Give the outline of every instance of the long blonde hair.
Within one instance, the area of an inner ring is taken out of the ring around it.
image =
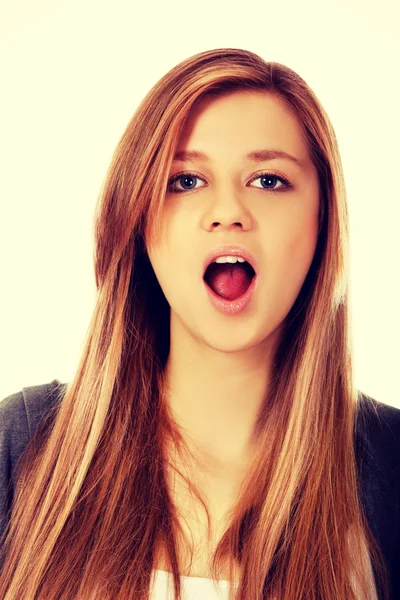
[[[297,116],[318,175],[320,187],[319,236],[315,255],[302,289],[284,323],[284,331],[274,358],[271,383],[257,420],[257,456],[243,486],[229,524],[214,552],[212,570],[215,580],[226,560],[233,583],[233,561],[241,564],[236,599],[251,600],[274,597],[280,600],[356,600],[377,598],[371,564],[388,597],[387,575],[382,555],[364,517],[358,493],[354,437],[355,416],[361,399],[353,383],[348,294],[348,210],[339,150],[332,124],[314,93],[301,77],[283,64],[268,62],[248,50],[224,48],[199,53],[177,65],[156,83],[138,107],[118,144],[96,207],[94,261],[97,299],[76,373],[24,452],[3,551],[5,560],[0,579],[0,597],[5,600],[97,598],[119,600],[148,598],[157,549],[164,543],[171,568],[175,593],[181,598],[178,540],[182,533],[167,484],[168,457],[164,451],[167,436],[180,447],[183,441],[167,407],[164,372],[169,349],[169,307],[146,254],[145,235],[157,236],[171,162],[183,126],[193,106],[207,95],[216,97],[237,90],[261,90],[285,100]]]

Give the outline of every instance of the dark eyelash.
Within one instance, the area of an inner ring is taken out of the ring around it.
[[[249,183],[251,183],[256,180],[263,177],[268,177],[275,178],[285,185],[284,187],[279,189],[259,188],[258,189],[269,192],[274,193],[278,193],[292,187],[292,184],[285,178],[272,172],[262,172],[257,174],[251,179]],[[204,181],[204,179],[198,175],[189,171],[185,171],[177,174],[172,177],[168,182],[168,189],[171,193],[175,194],[184,193],[189,193],[196,190],[197,188],[190,190],[173,190],[172,188],[173,184],[183,176],[192,177]]]

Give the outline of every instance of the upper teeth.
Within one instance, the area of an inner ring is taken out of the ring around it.
[[[238,256],[220,256],[222,257],[218,257],[214,262],[219,263],[230,263],[241,262],[242,264],[246,260]]]

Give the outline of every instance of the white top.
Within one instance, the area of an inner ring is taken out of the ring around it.
[[[185,576],[181,576],[182,594],[183,600],[216,600],[227,600],[230,583],[228,580],[220,580],[216,582],[211,579]],[[173,591],[173,580],[172,573],[167,572],[162,570],[156,569],[153,573],[151,592],[150,596],[151,600],[174,600]]]

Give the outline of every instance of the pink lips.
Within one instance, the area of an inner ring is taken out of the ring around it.
[[[203,279],[203,283],[206,289],[210,299],[215,308],[227,315],[234,315],[238,314],[244,310],[250,302],[258,282],[258,275],[256,274],[253,278],[249,287],[243,295],[231,301],[225,299],[217,295]]]
[[[216,248],[208,254],[203,264],[203,283],[206,289],[212,304],[219,311],[227,315],[234,315],[238,314],[244,310],[250,302],[258,283],[258,265],[253,255],[248,250],[241,246],[235,245],[224,245]],[[204,276],[206,270],[210,263],[220,256],[229,256],[229,255],[242,257],[251,265],[255,272],[254,276],[249,287],[243,295],[231,301],[225,299],[215,293],[205,281]]]

